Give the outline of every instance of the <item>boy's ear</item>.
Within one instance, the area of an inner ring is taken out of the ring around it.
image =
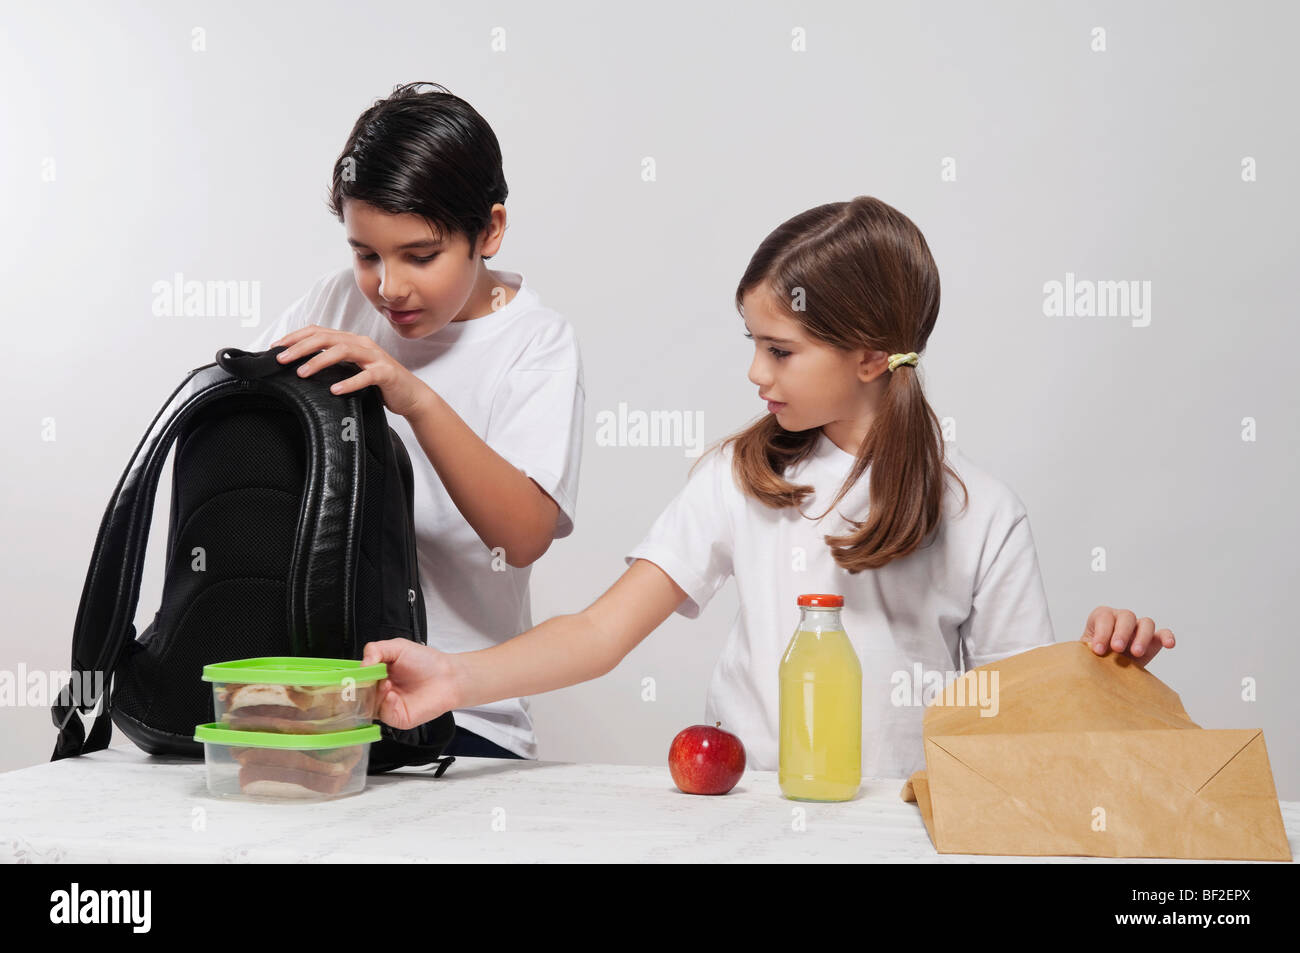
[[[492,206],[490,221],[478,240],[478,254],[484,258],[490,258],[499,251],[506,227],[506,210],[504,204],[497,203]]]

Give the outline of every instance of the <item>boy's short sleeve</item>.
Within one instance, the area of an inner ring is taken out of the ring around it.
[[[252,352],[266,351],[274,341],[293,331],[314,323],[324,326],[337,326],[338,320],[337,307],[340,297],[352,282],[351,267],[329,271],[319,276],[304,294],[290,304],[275,320],[264,326],[254,341],[243,349]]]
[[[720,450],[712,453],[696,467],[683,488],[660,515],[640,543],[624,557],[629,567],[638,557],[653,562],[686,592],[687,598],[674,610],[685,618],[695,619],[733,573],[734,531],[731,519],[731,497],[738,492],[732,480],[730,454]]]
[[[580,354],[575,332],[569,323],[558,318],[533,339],[515,364],[505,374],[493,397],[485,441],[500,455],[531,478],[558,504],[559,512],[554,539],[570,536],[574,527],[582,446],[585,394]]]
[[[989,559],[982,563],[970,613],[958,628],[967,670],[1043,645],[1053,644],[1055,639],[1029,521],[1023,506],[1017,505],[1006,519],[995,523],[984,552]]]
[[[305,293],[286,308],[277,319],[264,326],[257,339],[242,349],[251,352],[260,352],[270,348],[271,343],[293,330],[305,326],[304,313],[309,294]]]

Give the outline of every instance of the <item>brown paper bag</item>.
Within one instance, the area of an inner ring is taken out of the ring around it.
[[[925,712],[922,724],[927,768],[913,773],[900,792],[903,800],[917,802],[930,837],[940,853],[1274,860],[1292,860],[1261,730],[1204,730],[1190,720],[1176,692],[1121,653],[1098,657],[1082,640],[1039,647],[975,669],[949,684]]]

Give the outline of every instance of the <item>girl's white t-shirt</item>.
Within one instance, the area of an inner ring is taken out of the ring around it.
[[[958,515],[963,499],[960,486],[947,476],[942,521],[932,543],[879,569],[851,574],[837,565],[823,537],[852,529],[842,515],[866,518],[870,466],[832,512],[816,523],[793,508],[771,509],[741,492],[732,476],[733,446],[708,453],[639,545],[624,558],[628,565],[640,557],[656,564],[688,594],[675,611],[693,620],[730,577],[736,578],[740,605],[708,688],[704,721],[739,735],[752,769],[778,769],[779,664],[801,618],[796,598],[803,593],[833,593],[845,597],[841,618],[862,666],[862,772],[865,777],[904,778],[925,765],[921,731],[924,704],[957,673],[1055,640],[1027,513],[1017,494],[949,447],[946,456],[969,490],[969,506]],[[822,516],[853,466],[854,458],[822,434],[811,456],[786,470],[791,483],[812,485],[817,493],[801,507],[810,517]]]
[[[311,324],[365,335],[434,390],[491,448],[531,478],[559,504],[556,539],[573,532],[580,465],[585,394],[579,348],[574,328],[559,314],[544,306],[520,273],[500,273],[517,292],[507,304],[485,316],[451,324],[416,341],[402,338],[360,292],[350,267],[322,276],[246,349],[261,352],[286,333]],[[529,581],[531,567],[515,568],[489,550],[457,508],[404,417],[386,411],[387,420],[408,449],[414,473],[414,523],[430,645],[447,652],[466,652],[492,647],[532,627]],[[537,758],[537,745],[527,698],[513,698],[453,712],[456,723],[526,758]]]

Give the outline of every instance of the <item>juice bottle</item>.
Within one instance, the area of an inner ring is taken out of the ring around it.
[[[814,801],[840,801],[852,799],[859,789],[861,777],[861,665],[839,618],[844,599],[839,595],[810,594],[797,597],[802,616],[780,664],[779,783],[786,798]]]

